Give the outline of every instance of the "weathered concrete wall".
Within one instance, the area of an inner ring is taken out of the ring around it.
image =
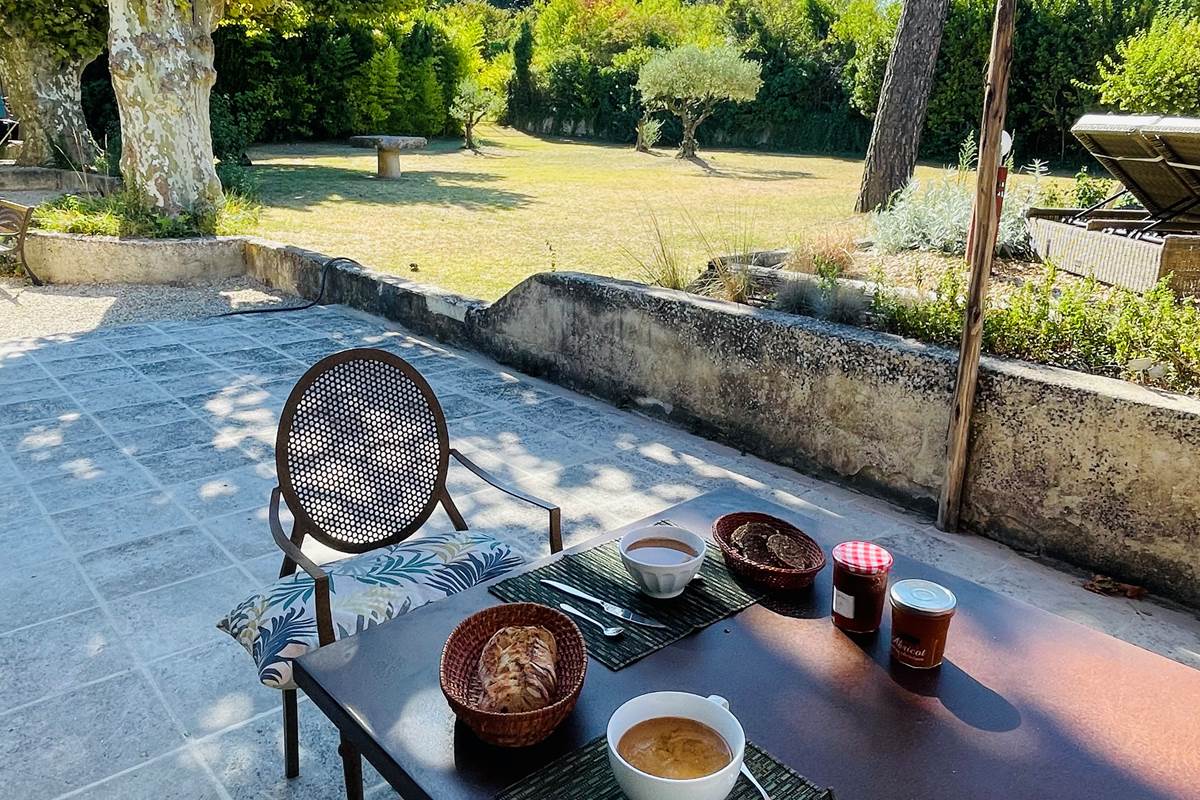
[[[770,459],[829,476],[926,509],[933,509],[944,469],[944,441],[954,374],[954,353],[883,334],[619,281],[566,273],[534,275],[491,307],[472,312],[468,319],[475,344],[509,364],[620,402],[634,402]],[[1148,586],[1165,595],[1200,605],[1200,401],[1109,379],[994,359],[984,359],[963,513],[966,524],[993,538]]]
[[[83,175],[74,171],[37,167],[21,167],[3,164],[0,168],[0,191],[59,191],[68,192],[89,191],[105,194],[120,186],[120,179],[112,177],[90,174]]]
[[[322,272],[326,281],[322,302],[344,304],[400,322],[413,330],[459,344],[470,344],[466,324],[467,312],[485,307],[484,302],[426,285],[418,284],[390,274],[373,271],[355,262],[261,239],[247,239],[243,256],[247,273],[267,284],[314,300],[320,291]]]
[[[71,284],[106,283],[186,284],[201,281],[213,281],[243,274],[245,270],[242,252],[244,239],[231,237],[151,240],[79,235],[42,231],[30,231],[25,241],[25,256],[32,271],[46,282]]]

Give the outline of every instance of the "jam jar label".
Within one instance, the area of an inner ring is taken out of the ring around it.
[[[907,636],[901,634],[892,636],[892,647],[900,654],[908,658],[918,662],[922,662],[928,657],[929,653],[928,648],[921,642],[913,637]]]
[[[853,619],[855,615],[855,600],[853,596],[843,592],[834,586],[833,593],[833,611],[841,616],[849,619]]]

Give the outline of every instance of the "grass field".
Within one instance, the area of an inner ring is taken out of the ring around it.
[[[400,181],[376,181],[374,151],[319,144],[262,146],[250,152],[263,185],[264,211],[256,233],[337,256],[349,256],[369,266],[486,299],[495,299],[528,275],[551,268],[643,279],[637,258],[647,259],[655,246],[654,220],[683,258],[698,270],[715,251],[737,249],[747,242],[765,248],[785,246],[798,236],[841,229],[859,233],[864,221],[851,213],[862,166],[856,159],[722,150],[702,151],[703,163],[677,160],[666,150],[649,155],[636,153],[631,147],[534,137],[501,127],[484,129],[482,154],[462,151],[454,141],[436,141],[426,150],[401,157],[405,175]]]

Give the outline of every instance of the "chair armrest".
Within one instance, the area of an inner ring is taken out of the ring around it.
[[[329,575],[303,553],[298,543],[287,536],[280,521],[279,510],[281,491],[279,487],[273,487],[269,508],[269,524],[273,538],[285,556],[280,578],[294,573],[295,566],[300,566],[313,580],[319,644],[323,646],[334,641],[329,592]]]
[[[545,510],[549,513],[549,536],[551,553],[556,553],[562,551],[561,526],[561,512],[559,506],[508,485],[472,461],[456,449],[450,448],[450,454],[467,469],[490,485],[515,498]]]

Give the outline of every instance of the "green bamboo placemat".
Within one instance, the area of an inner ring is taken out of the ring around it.
[[[611,669],[618,670],[661,648],[749,606],[762,598],[761,592],[738,582],[728,571],[716,546],[709,546],[699,574],[705,579],[701,582],[693,580],[681,596],[668,600],[654,600],[641,594],[621,563],[617,539],[559,559],[540,568],[505,580],[491,586],[491,593],[507,602],[534,602],[553,607],[566,601],[606,624],[619,625],[626,630],[623,636],[611,639],[604,637],[597,627],[581,620],[577,621],[585,639],[588,654]],[[575,598],[542,583],[541,579],[554,579],[663,623],[666,629],[645,627],[608,616],[597,605]]]
[[[561,757],[498,794],[495,800],[564,800],[568,798],[585,798],[589,800],[622,800],[626,797],[615,782],[608,760],[605,736],[600,736],[578,750]],[[744,763],[773,800],[835,800],[832,790],[820,788],[752,743],[747,742]],[[743,775],[739,779],[727,800],[761,800],[761,796]]]

